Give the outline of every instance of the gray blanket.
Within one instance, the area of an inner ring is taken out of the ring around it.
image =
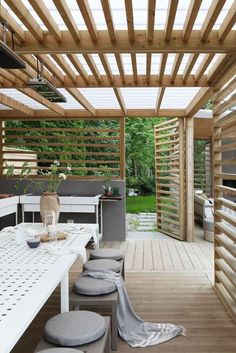
[[[119,302],[117,316],[118,324],[118,328],[120,336],[132,347],[145,347],[155,345],[171,339],[179,335],[185,335],[186,331],[184,327],[168,323],[155,323],[145,322],[139,317],[135,313],[130,302],[126,289],[125,284],[120,274],[116,273],[112,271],[86,271],[81,275],[101,279],[115,283],[119,294]]]

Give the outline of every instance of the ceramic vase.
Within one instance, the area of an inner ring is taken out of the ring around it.
[[[56,192],[45,192],[41,195],[40,202],[40,213],[43,224],[45,224],[45,217],[46,219],[47,215],[52,214],[53,221],[52,224],[54,223],[55,225],[58,223],[60,212],[60,200]]]

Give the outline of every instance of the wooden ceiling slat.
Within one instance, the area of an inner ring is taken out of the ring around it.
[[[160,109],[163,98],[165,92],[165,88],[164,87],[160,87],[158,91],[156,102],[155,109],[155,114],[157,114],[157,113]]]
[[[39,59],[41,59],[43,63],[43,64],[52,74],[56,79],[63,83],[65,74],[64,76],[62,73],[56,66],[52,61],[50,58],[45,55],[39,55]]]
[[[43,1],[33,0],[29,0],[29,2],[34,10],[41,19],[47,28],[53,35],[58,42],[61,42],[62,38],[62,36],[59,28],[55,21],[50,12]]]
[[[99,54],[99,57],[102,63],[104,69],[111,85],[113,84],[114,80],[113,74],[108,60],[106,54]]]
[[[195,78],[196,83],[199,82],[199,81],[205,72],[207,68],[211,62],[214,57],[214,54],[206,54],[203,59],[201,63],[196,71],[196,72],[194,76],[194,80]]]
[[[116,35],[113,21],[111,8],[110,5],[110,1],[108,0],[101,0],[101,3],[103,8],[103,12],[106,22],[111,42],[114,43],[116,42]]]
[[[8,69],[7,72],[12,74],[14,76],[19,80],[23,82],[24,83],[26,83],[28,79],[27,75],[26,75],[25,71],[16,69]]]
[[[211,31],[226,1],[227,0],[215,0],[213,1],[212,1],[211,5],[208,11],[205,19],[201,29],[201,39],[202,41],[206,41],[208,38]]]
[[[73,97],[75,99],[82,105],[85,109],[86,110],[93,115],[97,114],[95,109],[91,104],[81,93],[77,88],[68,88],[67,90]]]
[[[193,116],[197,113],[199,109],[201,109],[206,102],[211,98],[212,94],[212,88],[201,88],[195,96],[187,107],[186,110],[186,116]]]
[[[165,27],[165,39],[167,42],[170,41],[172,32],[175,19],[178,5],[179,0],[175,0],[173,1],[169,0],[168,10],[167,15],[167,19]]]
[[[62,116],[66,115],[65,114],[65,109],[62,108],[62,107],[55,103],[53,103],[48,100],[41,95],[36,92],[30,88],[27,88],[23,89],[17,89],[21,92],[44,106]]]
[[[5,79],[14,84],[16,84],[16,77],[11,73],[4,69],[0,68],[0,76],[1,76]]]
[[[79,74],[86,84],[88,84],[89,80],[89,77],[86,71],[76,55],[77,54],[68,54],[67,56],[75,68],[78,72]]]
[[[222,89],[235,75],[236,69],[236,56],[234,55],[229,55],[226,57],[225,64],[226,65],[223,65],[217,69],[218,74],[215,78],[214,81],[211,81],[211,85],[213,86],[215,91]]]
[[[148,10],[147,27],[147,40],[151,43],[153,41],[154,29],[155,20],[156,6],[156,0],[148,0]]]
[[[180,54],[176,54],[172,69],[171,74],[171,82],[174,82],[178,72],[180,66],[183,58],[183,55],[185,54],[181,53]]]
[[[133,43],[135,39],[134,24],[133,13],[133,9],[132,0],[125,0],[126,17],[127,19],[128,34],[129,40],[132,44]]]
[[[164,74],[167,60],[168,56],[167,54],[162,54],[160,63],[160,67],[158,77],[159,83],[161,83],[163,79]]]
[[[131,59],[132,67],[133,75],[134,83],[137,83],[138,79],[137,66],[136,54],[135,53],[131,53]]]
[[[83,55],[85,60],[86,60],[86,62],[95,78],[98,83],[102,82],[101,81],[101,77],[100,73],[92,56],[93,55],[87,54],[85,54]]]
[[[8,11],[2,6],[1,5],[0,17],[0,21],[6,22],[13,33],[15,33],[15,37],[21,42],[24,42],[25,40],[25,33],[24,31],[16,21],[10,16],[9,15]]]
[[[2,104],[11,108],[17,111],[27,115],[31,117],[35,116],[34,115],[34,110],[31,108],[8,96],[4,94],[0,93],[0,104]],[[7,111],[7,115],[8,113],[10,111]]]
[[[39,42],[43,41],[44,35],[43,36],[43,31],[40,26],[35,20],[34,18],[26,7],[23,3],[22,0],[5,0],[6,3],[21,21],[28,29],[32,34]]]
[[[185,83],[189,76],[199,56],[199,54],[191,54],[186,65],[185,69],[183,73],[183,83]]]
[[[214,64],[208,72],[207,74],[207,78],[210,84],[210,82],[212,82],[218,78],[222,71],[220,70],[224,70],[227,65],[228,65],[229,59],[230,57],[226,55],[222,54],[217,59]]]
[[[76,76],[74,72],[71,68],[69,64],[67,62],[62,55],[52,54],[51,56],[55,62],[59,65],[64,72],[69,78],[70,79],[75,83],[76,83]]]
[[[97,31],[95,22],[93,18],[92,13],[87,0],[77,0],[77,3],[86,25],[90,36],[92,40],[92,41],[96,43],[98,39],[97,36]]]
[[[151,68],[152,55],[151,53],[147,53],[146,62],[146,81],[149,85],[150,82]]]
[[[122,58],[121,54],[115,54],[115,56],[116,60],[120,75],[122,82],[125,83],[126,79],[125,80],[125,75],[124,70]]]
[[[236,21],[236,2],[234,1],[226,16],[219,29],[219,39],[220,41],[224,41],[230,32]]]
[[[124,115],[127,115],[127,112],[124,100],[120,89],[118,88],[113,88],[115,94],[118,102]]]
[[[76,43],[80,42],[80,37],[79,30],[72,15],[68,6],[65,0],[53,0],[54,4],[55,5],[70,33],[72,37]]]
[[[186,42],[189,40],[193,27],[199,11],[202,1],[203,0],[191,0],[186,17],[183,28],[183,41]]]

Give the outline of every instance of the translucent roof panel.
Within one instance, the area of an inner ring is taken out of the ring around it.
[[[0,93],[2,93],[8,96],[13,99],[18,101],[23,104],[33,109],[39,110],[42,109],[47,109],[46,107],[32,99],[31,98],[15,89],[4,89],[0,88]]]
[[[81,88],[79,89],[82,95],[93,105],[95,109],[120,109],[120,107],[115,95],[115,94],[112,88]]]
[[[156,102],[158,88],[121,88],[122,95],[127,109],[154,109]]]
[[[166,88],[161,105],[161,109],[186,109],[186,108],[198,92],[200,88],[172,88]]]
[[[6,106],[2,104],[0,104],[0,110],[13,110],[11,108]]]

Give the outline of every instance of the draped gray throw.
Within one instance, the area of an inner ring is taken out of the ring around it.
[[[82,276],[89,276],[95,278],[102,279],[116,284],[117,289],[119,294],[119,300],[117,316],[118,324],[118,328],[120,336],[132,347],[145,347],[155,345],[169,340],[179,335],[185,335],[186,331],[184,327],[168,323],[157,323],[145,322],[139,317],[135,313],[130,302],[126,289],[125,284],[120,274],[116,273],[112,271],[93,271],[89,270],[82,273]]]

